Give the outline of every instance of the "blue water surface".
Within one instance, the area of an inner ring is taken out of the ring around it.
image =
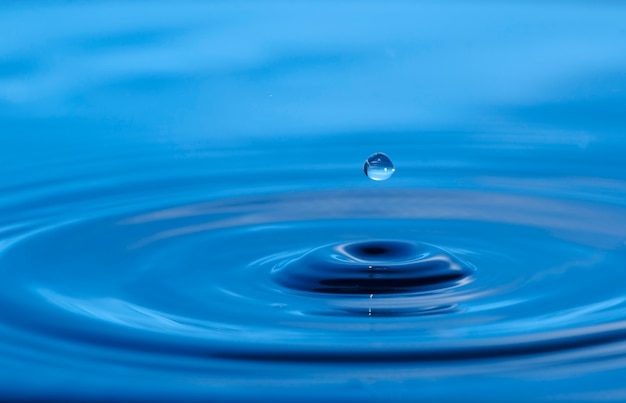
[[[610,1],[346,2],[6,2],[0,8],[0,400],[49,401],[482,401],[626,401],[626,109],[626,4]],[[386,181],[372,181],[363,175],[363,161],[377,151],[390,156],[397,172]]]

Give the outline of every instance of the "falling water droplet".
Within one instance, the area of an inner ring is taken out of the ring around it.
[[[364,173],[371,179],[377,181],[381,181],[389,179],[395,171],[393,164],[389,157],[383,153],[376,153],[368,157],[364,164]]]

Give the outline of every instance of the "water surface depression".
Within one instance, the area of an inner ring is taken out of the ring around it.
[[[619,2],[294,2],[94,2],[8,2],[0,5],[0,391],[2,401],[444,401],[626,401],[626,115],[626,5]]]

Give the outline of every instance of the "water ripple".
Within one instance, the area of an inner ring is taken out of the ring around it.
[[[51,215],[47,207],[31,205],[31,212],[46,211],[46,224],[19,222],[6,226],[0,261],[3,269],[2,302],[14,310],[2,312],[2,322],[20,334],[28,334],[43,343],[70,341],[99,355],[108,349],[118,352],[116,360],[133,360],[136,352],[223,361],[228,359],[280,362],[443,362],[536,355],[618,343],[626,337],[623,264],[625,258],[626,216],[623,205],[562,196],[565,181],[557,178],[521,195],[505,189],[511,184],[505,177],[489,180],[484,188],[467,189],[408,187],[367,190],[321,189],[258,194],[255,188],[240,188],[237,195],[202,200],[202,193],[186,189],[204,181],[179,182],[172,197],[150,199],[150,194],[161,195],[175,183],[144,187],[142,200],[136,200],[132,184],[118,176],[112,205],[93,203],[94,195],[104,195],[110,188],[66,195],[80,211],[79,218],[63,209]],[[577,196],[586,189],[577,185]]]

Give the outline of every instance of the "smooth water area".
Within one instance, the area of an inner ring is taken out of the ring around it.
[[[618,2],[320,2],[259,2],[2,3],[0,18],[0,400],[89,401],[611,401],[626,401],[626,113],[626,6]],[[382,161],[393,175],[381,181],[371,175]],[[383,152],[390,160],[368,160],[375,152]]]

